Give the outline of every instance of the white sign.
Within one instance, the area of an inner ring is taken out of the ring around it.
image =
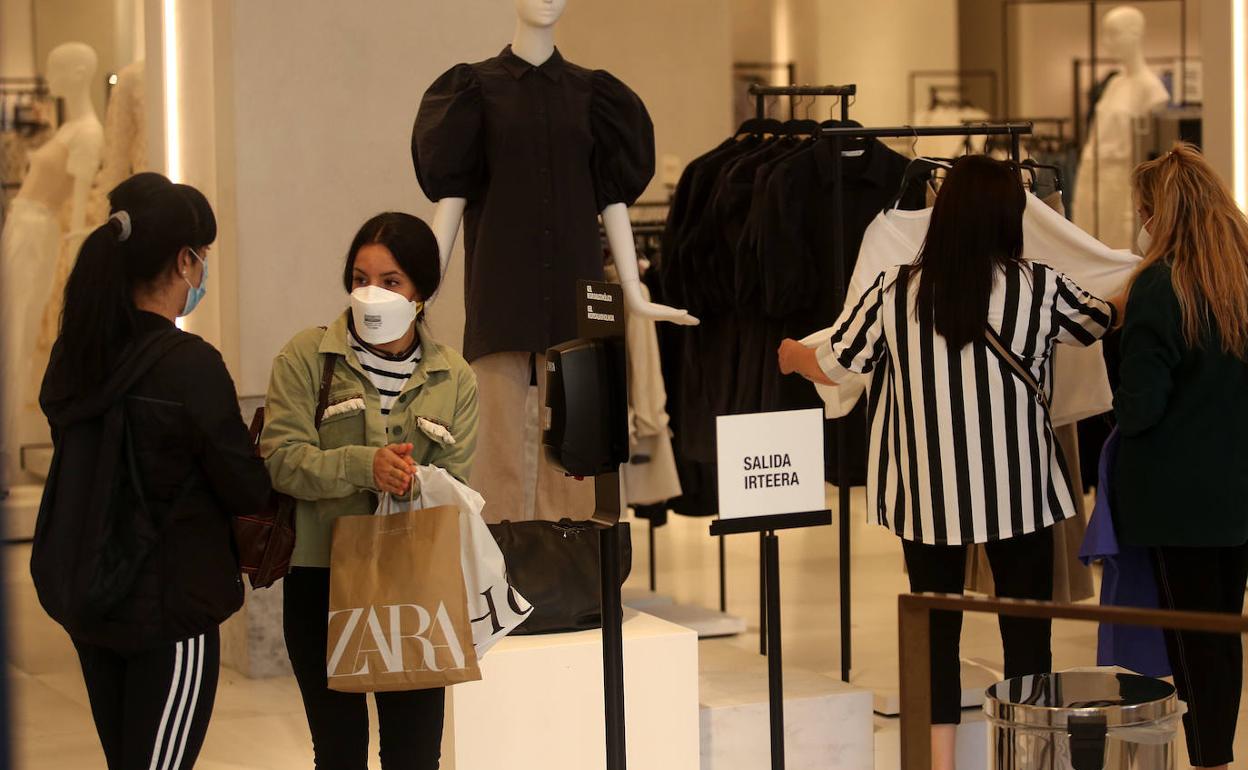
[[[825,510],[823,412],[820,408],[800,410],[717,417],[717,430],[719,512],[722,519]]]

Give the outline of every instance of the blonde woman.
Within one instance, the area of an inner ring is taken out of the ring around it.
[[[1116,525],[1120,539],[1153,551],[1161,603],[1170,609],[1242,613],[1248,567],[1248,225],[1224,183],[1194,147],[1180,143],[1170,152],[1137,168],[1132,181],[1142,227],[1139,246],[1145,257],[1127,296],[1122,344],[1121,380],[1114,404],[1122,435],[1115,483]],[[1191,765],[1202,768],[1225,768],[1230,764],[1242,681],[1241,637],[1179,632],[1167,634],[1167,647],[1179,695],[1189,706],[1184,722]]]

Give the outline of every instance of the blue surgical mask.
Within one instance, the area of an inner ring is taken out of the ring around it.
[[[179,315],[186,316],[193,312],[206,293],[206,288],[208,277],[208,263],[193,249],[188,249],[190,253],[204,265],[199,287],[192,286],[184,274],[183,279],[188,285],[187,295],[183,310]]]

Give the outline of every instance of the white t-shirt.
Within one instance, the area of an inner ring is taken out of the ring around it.
[[[1071,278],[1083,289],[1100,298],[1109,299],[1121,292],[1141,259],[1126,250],[1113,250],[1086,233],[1028,192],[1024,221],[1024,258],[1047,265]],[[846,305],[853,305],[879,274],[895,266],[912,263],[919,254],[929,226],[932,208],[916,211],[890,210],[879,214],[866,231],[848,287]],[[1059,345],[1054,360],[1051,417],[1054,426],[1063,425],[1112,410],[1112,395],[1100,343],[1086,348]],[[870,375],[859,375],[836,387],[816,386],[830,419],[847,415],[870,384]],[[806,337],[802,342],[814,348],[832,337],[832,326]]]

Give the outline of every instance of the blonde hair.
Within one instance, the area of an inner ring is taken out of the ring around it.
[[[1248,355],[1248,222],[1237,207],[1227,186],[1195,147],[1186,143],[1176,143],[1172,150],[1154,160],[1139,165],[1133,173],[1132,182],[1140,209],[1146,217],[1152,243],[1136,275],[1157,262],[1171,266],[1171,281],[1181,309],[1183,333],[1189,347],[1199,347],[1205,333],[1216,326],[1224,352],[1243,359]]]

